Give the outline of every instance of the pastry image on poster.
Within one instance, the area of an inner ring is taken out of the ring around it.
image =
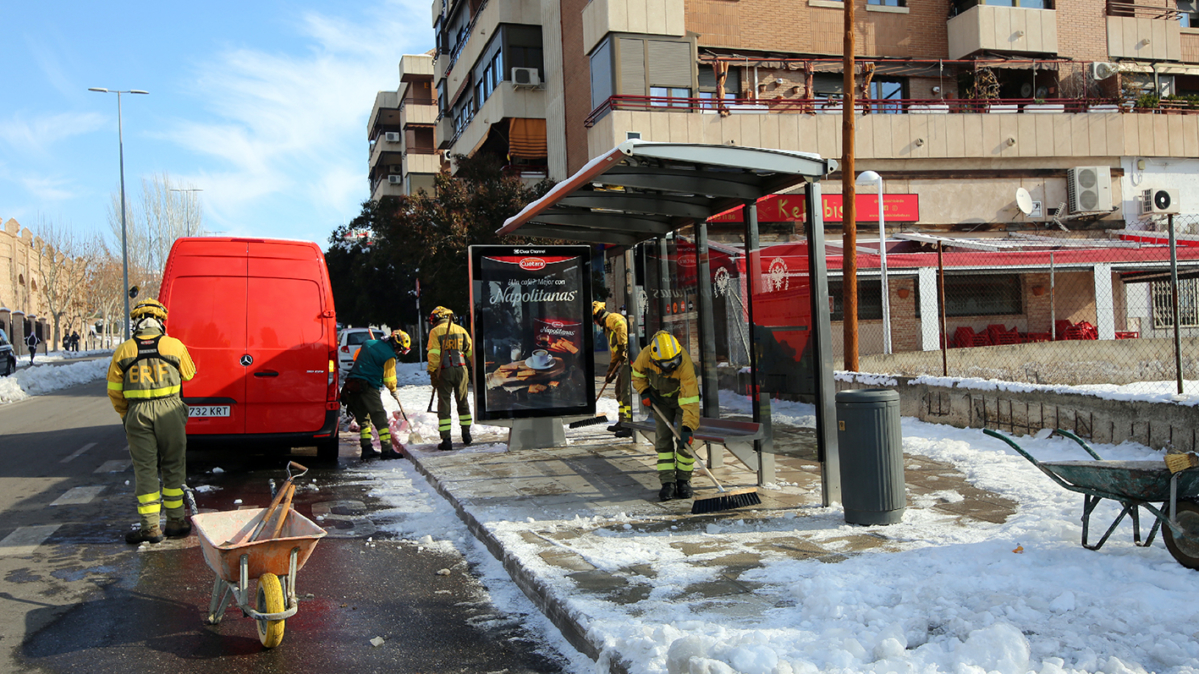
[[[476,380],[481,385],[476,393],[486,413],[498,416],[543,416],[552,413],[577,414],[594,407],[594,385],[590,377],[593,367],[584,283],[589,282],[588,249],[577,247],[550,247],[519,249],[499,248],[496,254],[475,255],[472,267],[472,305],[476,322],[476,350],[482,354],[482,366]]]

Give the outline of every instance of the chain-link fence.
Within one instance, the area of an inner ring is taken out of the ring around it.
[[[1199,380],[1199,236],[1199,215],[1177,216],[1173,220],[1177,237],[1177,323],[1180,349],[1176,349],[1174,291],[1171,281],[1168,216],[1152,216],[1121,232],[1059,232],[1054,235],[1013,233],[984,238],[910,237],[901,234],[888,248],[887,277],[890,322],[884,325],[878,256],[859,256],[859,371],[891,374],[967,377],[1052,385],[1117,387],[1134,393],[1174,393],[1181,369],[1183,380]],[[833,340],[840,368],[844,367],[840,279],[830,282],[833,305]],[[1187,391],[1199,390],[1199,381],[1186,381]]]

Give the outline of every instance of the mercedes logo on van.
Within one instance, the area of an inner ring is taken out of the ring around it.
[[[253,357],[248,354],[244,354],[240,360],[240,364],[244,366],[250,366],[253,362]]]

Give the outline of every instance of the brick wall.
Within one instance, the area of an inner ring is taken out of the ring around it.
[[[583,122],[591,111],[590,61],[583,51],[582,11],[589,0],[561,0],[561,29],[563,44],[563,56],[562,73],[564,88],[566,123],[565,127],[567,168],[568,175],[572,175],[589,161],[587,135]]]

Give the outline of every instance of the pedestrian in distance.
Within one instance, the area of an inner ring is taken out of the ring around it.
[[[41,340],[37,337],[36,333],[31,331],[26,338],[25,343],[29,349],[30,365],[34,364],[34,361],[38,346]]]
[[[604,302],[596,301],[592,304],[594,323],[602,328],[609,346],[610,360],[605,379],[606,384],[615,381],[615,391],[618,402],[618,421],[606,429],[618,438],[632,437],[632,430],[624,425],[632,420],[631,398],[629,384],[628,345],[628,331],[626,319],[621,314],[608,312]]]
[[[664,331],[660,331],[651,338],[649,347],[642,350],[632,366],[632,381],[634,389],[640,394],[642,404],[655,421],[655,446],[657,454],[657,468],[661,485],[659,496],[660,501],[691,498],[693,494],[691,480],[695,459],[691,449],[694,431],[699,425],[699,389],[693,362],[674,336]],[[677,442],[667,423],[673,425],[681,421],[681,428]],[[661,414],[653,411],[655,405]]]
[[[438,401],[439,430],[441,439],[438,449],[444,451],[452,450],[451,432],[452,428],[451,401],[456,407],[464,446],[473,443],[470,431],[473,420],[468,401],[469,365],[472,348],[471,338],[465,329],[453,322],[453,312],[439,305],[431,312],[429,320],[432,327],[428,338],[427,355],[427,370]]]
[[[383,340],[371,339],[362,344],[355,355],[354,363],[341,390],[341,398],[360,428],[360,459],[364,461],[372,458],[394,459],[403,457],[392,446],[390,429],[381,397],[381,388],[385,386],[395,397],[397,384],[396,361],[398,356],[409,353],[411,344],[410,336],[401,330],[397,330]],[[382,453],[374,451],[371,441],[371,427],[372,423],[379,437]]]
[[[70,350],[74,352],[79,352],[80,337],[77,331],[73,331],[70,337],[71,343]]]
[[[139,301],[130,314],[134,335],[115,349],[107,374],[108,396],[123,422],[134,470],[137,508],[141,520],[139,529],[127,533],[125,539],[128,544],[157,543],[163,541],[164,529],[160,528],[162,509],[166,511],[165,537],[184,538],[192,531],[184,509],[184,486],[186,478],[186,428],[188,409],[181,396],[183,383],[194,378],[196,368],[185,346],[179,340],[166,335],[167,309],[156,300],[151,298]]]

